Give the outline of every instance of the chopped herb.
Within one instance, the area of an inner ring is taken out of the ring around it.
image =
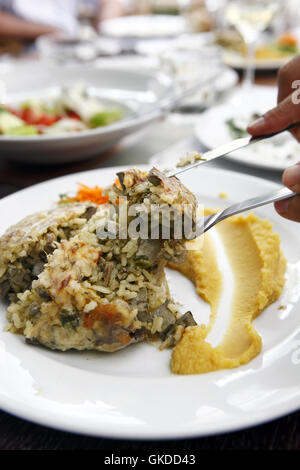
[[[140,267],[144,268],[148,268],[153,265],[152,264],[151,260],[145,255],[139,255],[135,257],[135,264]]]
[[[231,134],[234,139],[235,137],[235,139],[243,137],[247,135],[247,131],[244,129],[236,125],[234,119],[228,119],[226,122],[226,124],[229,128]]]
[[[59,198],[62,199],[66,199],[68,196],[68,194],[66,193],[61,193],[60,195],[59,193]]]
[[[225,123],[228,127],[231,134],[234,139],[240,138],[244,137],[248,135],[248,133],[246,129],[246,125],[245,127],[236,124],[236,120],[233,118],[226,120]],[[249,121],[249,123],[257,119],[261,116],[259,113],[255,112],[250,116]]]
[[[67,327],[65,326],[69,326],[75,329],[80,325],[81,321],[81,317],[79,313],[69,314],[62,312],[60,314],[60,319],[62,326]]]

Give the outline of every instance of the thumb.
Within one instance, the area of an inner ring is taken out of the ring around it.
[[[248,126],[247,131],[254,136],[277,132],[294,123],[300,120],[300,106],[293,98],[293,93],[292,93],[277,105],[277,106],[270,110],[261,117],[252,123]],[[292,132],[295,137],[300,141],[300,126],[297,126]]]
[[[289,188],[295,192],[300,193],[300,162],[299,162],[295,165],[287,168],[284,172],[282,178],[282,182]]]

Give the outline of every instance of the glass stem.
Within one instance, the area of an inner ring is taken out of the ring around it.
[[[250,92],[254,84],[255,74],[255,42],[253,41],[249,41],[247,45],[247,64],[244,75],[242,85],[243,91],[247,92],[248,93]]]

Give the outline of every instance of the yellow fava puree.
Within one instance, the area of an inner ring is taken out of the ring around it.
[[[213,347],[205,340],[214,323],[218,311],[222,314],[220,302],[222,290],[222,274],[218,267],[213,245],[208,231],[204,236],[204,240],[200,244],[200,239],[190,242],[194,244],[193,249],[188,251],[188,258],[184,265],[178,267],[172,266],[190,279],[194,284],[199,295],[210,304],[211,310],[210,322],[207,327],[203,325],[187,328],[181,340],[173,350],[171,361],[172,372],[178,374],[197,374],[229,368],[234,368],[247,363],[260,353],[262,346],[261,339],[251,321],[280,296],[285,280],[284,276],[286,267],[286,262],[281,250],[279,236],[272,231],[272,225],[269,221],[260,219],[251,213],[247,216],[235,216],[217,225],[217,231],[224,245],[234,277],[234,291],[230,321],[222,341],[217,347]]]

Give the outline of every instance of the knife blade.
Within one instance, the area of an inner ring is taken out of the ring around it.
[[[300,124],[300,122],[296,122],[281,130],[276,132],[255,137],[251,136],[251,135],[231,141],[216,148],[208,151],[201,155],[201,159],[194,163],[187,165],[176,170],[172,174],[166,173],[170,177],[175,176],[209,162],[214,159],[219,158],[228,154],[232,152],[246,147],[250,145],[258,142],[272,137],[278,135],[283,132],[287,131]]]

